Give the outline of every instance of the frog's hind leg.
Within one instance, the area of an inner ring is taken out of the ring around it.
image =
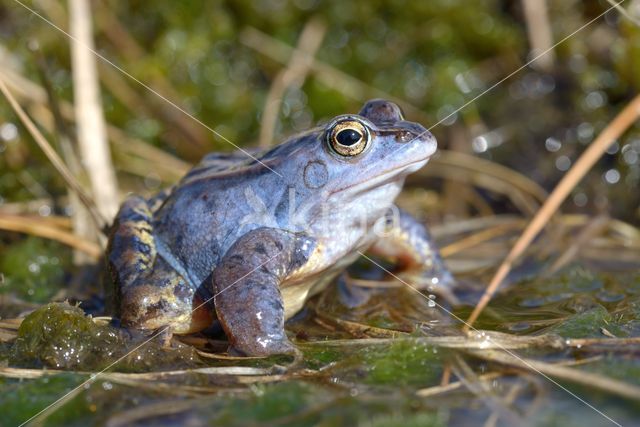
[[[395,260],[401,270],[400,277],[412,286],[419,289],[424,289],[441,294],[452,302],[457,300],[450,290],[455,284],[455,280],[445,265],[439,252],[425,226],[403,210],[399,209],[386,216],[387,223],[384,236],[377,241],[370,249],[371,253]]]
[[[196,289],[170,267],[157,253],[153,234],[152,213],[146,200],[138,196],[132,196],[122,204],[111,231],[107,250],[109,267],[116,289],[114,297],[114,310],[123,327],[150,330],[165,328],[171,332],[180,334],[194,332],[210,325],[212,321],[212,311],[198,296]]]
[[[157,254],[153,236],[152,214],[145,199],[139,196],[132,196],[124,201],[116,217],[110,233],[107,251],[109,267],[113,281],[123,288],[130,286],[140,277],[152,269]]]
[[[208,301],[163,259],[158,257],[151,272],[141,276],[129,286],[121,290],[120,299],[120,318],[123,326],[149,330],[156,330],[161,328],[171,334],[187,334],[199,331],[211,326],[215,318],[212,297]]]
[[[152,197],[148,199],[147,204],[149,211],[153,213],[157,212],[167,199],[172,193],[176,186],[171,186],[160,191]]]

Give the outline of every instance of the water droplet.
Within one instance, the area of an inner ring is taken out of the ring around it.
[[[588,94],[585,99],[585,104],[587,108],[592,109],[596,109],[604,105],[607,100],[606,96],[603,92],[599,91],[593,91]]]
[[[633,165],[637,163],[639,158],[638,154],[635,150],[631,149],[626,151],[623,155],[623,160],[629,165]]]
[[[552,137],[550,137],[546,139],[545,143],[545,147],[548,151],[552,152],[556,152],[561,149],[562,145],[560,141]]]
[[[586,194],[582,192],[575,194],[573,197],[574,204],[579,207],[585,207],[588,202],[588,198]]]
[[[18,134],[18,130],[15,124],[7,122],[1,125],[0,126],[0,138],[4,140],[5,141],[11,141],[17,138]]]
[[[561,171],[566,171],[570,168],[571,164],[571,160],[567,156],[563,155],[559,157],[556,160],[555,164],[557,169]]]
[[[583,122],[577,126],[576,131],[579,141],[585,143],[585,142],[589,142],[593,136],[594,131],[593,127],[590,123],[586,122]]]
[[[39,207],[38,210],[39,215],[45,217],[50,215],[52,211],[50,206],[46,205],[43,205]]]
[[[603,174],[603,179],[609,184],[613,184],[618,183],[621,177],[620,172],[616,169],[610,169]]]

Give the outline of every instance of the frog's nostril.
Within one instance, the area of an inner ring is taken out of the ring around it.
[[[414,134],[408,131],[402,131],[397,133],[396,137],[397,141],[404,143],[407,143],[413,141],[416,137]]]

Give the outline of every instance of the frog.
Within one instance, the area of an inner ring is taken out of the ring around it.
[[[246,150],[208,154],[175,185],[149,198],[131,195],[122,203],[109,234],[106,258],[115,289],[115,316],[123,327],[145,331],[163,330],[178,335],[193,334],[219,324],[229,341],[229,354],[255,357],[296,353],[296,348],[286,334],[285,322],[301,310],[308,299],[322,291],[362,255],[367,253],[393,260],[413,277],[412,287],[430,290],[436,283],[449,290],[454,281],[425,225],[394,204],[407,176],[421,169],[437,150],[436,138],[419,123],[406,120],[398,104],[381,99],[367,101],[358,113],[341,115],[287,139],[281,144],[254,155]]]

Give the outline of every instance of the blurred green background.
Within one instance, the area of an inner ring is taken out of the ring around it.
[[[275,130],[275,141],[333,115],[357,111],[364,100],[386,94],[400,100],[409,118],[431,126],[532,58],[531,43],[522,1],[497,0],[369,1],[272,0],[266,1],[98,1],[93,2],[96,49],[106,58],[155,89],[236,144],[249,147],[257,143],[267,93],[289,58],[288,47],[296,46],[303,28],[316,18],[326,26],[313,66],[296,87],[285,90]],[[640,27],[614,10],[554,49],[549,66],[529,66],[433,129],[441,147],[472,153],[518,170],[549,189],[640,86]],[[229,150],[233,147],[106,63],[98,61],[106,121],[125,132],[122,139],[139,138],[193,163],[210,150]],[[40,85],[49,84],[58,102],[73,101],[68,38],[15,2],[9,0],[0,5],[0,67],[12,70]],[[566,204],[567,211],[602,212],[639,224],[640,131],[637,125],[616,143]],[[32,143],[5,102],[0,102],[0,204],[38,199],[48,200],[40,213],[64,212],[64,204],[52,202],[66,191],[60,179]],[[548,2],[548,23],[554,44],[611,6],[605,0]],[[122,190],[152,191],[176,178],[140,164],[112,146]],[[36,0],[28,4],[62,28],[67,28],[66,3],[53,0]],[[625,7],[637,16],[638,2],[629,0]]]

